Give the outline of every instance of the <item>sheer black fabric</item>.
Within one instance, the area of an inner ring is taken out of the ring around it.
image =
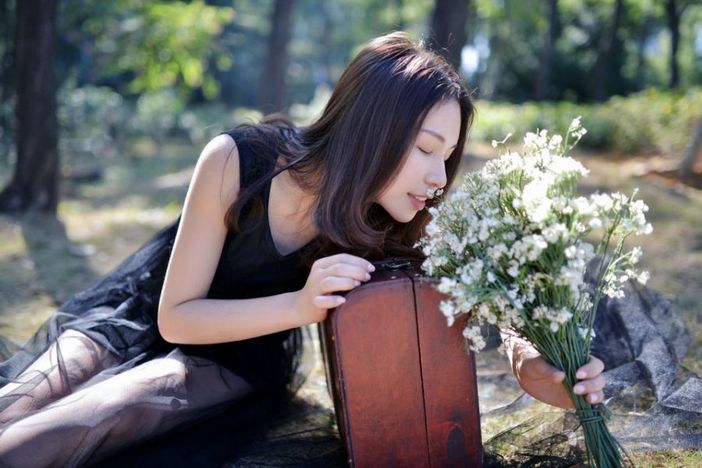
[[[222,466],[345,466],[346,460],[329,407],[289,406],[290,397],[304,378],[299,366],[304,342],[300,329],[239,342],[204,346],[178,346],[165,342],[157,332],[156,312],[163,279],[179,220],[173,221],[106,276],[62,305],[23,348],[3,339],[0,344],[0,390],[0,466]],[[609,427],[628,449],[695,448],[702,447],[702,381],[679,363],[691,341],[679,314],[665,298],[650,289],[631,284],[624,299],[602,301],[598,312],[592,352],[606,363],[606,400],[614,414]],[[208,298],[246,298],[300,289],[308,272],[300,260],[302,251],[280,256],[272,242],[267,214],[253,230],[227,237]],[[486,443],[486,466],[515,466],[523,464],[546,466],[570,466],[584,459],[573,414],[554,409],[509,427]],[[248,186],[272,170],[276,155],[259,145],[248,144],[250,129],[229,132],[238,145],[242,186]],[[505,416],[510,423],[531,404],[526,396],[512,403],[482,414],[483,423]],[[260,189],[265,208],[268,204],[269,182]],[[278,430],[264,434],[264,421]]]
[[[226,419],[219,417],[219,427],[228,429],[250,418],[256,419],[285,403],[301,383],[302,376],[297,374],[302,348],[302,330],[290,330],[256,338],[215,345],[176,345],[166,342],[158,332],[156,317],[160,293],[180,217],[154,236],[110,273],[63,304],[23,347],[16,349],[6,342],[4,351],[13,353],[0,367],[0,466],[75,466],[106,459],[125,447],[161,436],[160,442],[153,441],[159,463],[182,467],[183,458],[174,455],[173,445],[163,444],[163,438],[208,416],[228,414]],[[300,259],[302,249],[284,256],[278,253],[271,238],[267,213],[270,181],[261,188],[265,211],[261,222],[245,233],[227,235],[208,298],[247,298],[267,296],[298,289],[304,285],[308,271]],[[250,128],[228,132],[238,145],[242,187],[247,187],[274,169],[276,153],[248,145]],[[218,445],[210,430],[210,449],[199,455],[199,466],[212,466],[218,455],[230,454],[237,444],[223,438]],[[200,435],[209,432],[201,430],[189,433],[184,448],[206,443]]]
[[[605,402],[612,415],[607,426],[629,452],[672,449],[702,449],[702,379],[682,365],[682,359],[687,353],[691,338],[680,313],[662,294],[631,281],[626,285],[624,298],[610,299],[605,297],[599,304],[594,328],[596,333],[590,352],[605,363]],[[494,424],[496,420],[505,422],[502,432],[484,442],[486,450],[485,466],[538,466],[565,467],[585,463],[584,447],[578,422],[573,413],[549,408],[523,393],[516,400],[482,413],[483,424]]]

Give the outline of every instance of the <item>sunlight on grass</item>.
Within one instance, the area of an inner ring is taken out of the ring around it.
[[[50,297],[45,294],[38,294],[37,296],[31,297],[20,303],[13,304],[12,313],[0,313],[0,334],[4,335],[17,344],[23,344],[31,337],[36,329],[54,312],[56,307]],[[3,304],[0,303],[0,307],[4,309]]]
[[[668,450],[656,452],[634,453],[630,454],[632,460],[638,468],[677,468],[688,467],[690,468],[702,466],[702,450],[680,450],[678,451]]]
[[[174,221],[179,214],[197,156],[191,146],[167,144],[160,148],[154,145],[142,144],[138,148],[143,154],[106,168],[101,182],[89,184],[68,183],[59,206],[59,224],[50,229],[39,220],[0,216],[0,332],[19,342],[25,341],[57,306],[59,302],[89,285],[90,281],[110,271],[160,229]],[[615,190],[628,193],[635,187],[640,187],[639,197],[651,206],[650,219],[655,229],[651,235],[632,239],[632,245],[643,245],[643,268],[651,271],[650,286],[666,294],[679,309],[691,333],[692,342],[683,364],[702,376],[702,284],[699,280],[702,269],[702,196],[699,192],[681,193],[661,187],[633,175],[634,163],[588,154],[578,157],[592,172],[583,190]],[[481,410],[484,414],[514,400],[521,393],[505,356],[493,351],[477,355]],[[500,415],[499,410],[481,418],[483,441],[536,415],[548,414],[560,419],[566,413],[528,398],[519,402],[519,411]],[[679,450],[630,454],[638,467],[702,466],[701,452]],[[331,406],[322,369],[318,361],[305,387],[311,398]],[[492,149],[484,145],[473,145],[470,152],[483,152],[482,156],[473,157],[466,166],[472,169],[480,166]],[[173,154],[168,159],[157,154]]]

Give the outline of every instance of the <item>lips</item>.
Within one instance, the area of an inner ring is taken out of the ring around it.
[[[424,209],[425,205],[425,198],[414,195],[410,193],[408,193],[408,197],[409,197],[411,202],[415,209],[419,210]]]

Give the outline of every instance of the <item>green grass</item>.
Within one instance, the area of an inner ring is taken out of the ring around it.
[[[702,466],[702,450],[680,450],[676,451],[670,450],[656,452],[636,453],[631,454],[632,460],[638,468],[675,468],[688,467],[690,468]]]
[[[65,182],[57,221],[33,215],[14,217],[0,215],[0,332],[17,342],[25,341],[43,320],[63,301],[109,271],[159,229],[175,219],[179,212],[199,149],[176,143],[158,147],[143,141],[132,145],[132,157],[112,161],[105,167],[103,180],[94,184]],[[655,230],[650,236],[635,239],[644,249],[643,266],[651,271],[651,286],[667,295],[680,310],[693,336],[689,351],[683,362],[691,370],[702,376],[702,284],[699,280],[702,269],[702,193],[691,189],[672,188],[636,175],[641,164],[648,164],[651,158],[621,158],[612,154],[582,153],[579,158],[592,172],[583,190],[595,189],[629,191],[638,185],[641,197],[651,206],[650,218]],[[504,357],[495,353],[478,355],[481,405],[483,411],[509,401],[520,393]],[[702,456],[699,451],[673,450],[674,451],[632,453],[632,458],[639,467],[661,467],[702,466]],[[484,441],[522,418],[553,408],[537,403],[525,406],[524,412],[504,418],[484,418],[482,430]],[[326,387],[318,371],[304,388],[316,400],[323,400]],[[469,150],[478,157],[471,159],[467,167],[476,167],[494,150],[486,145],[475,145]],[[0,183],[10,176],[0,168]]]

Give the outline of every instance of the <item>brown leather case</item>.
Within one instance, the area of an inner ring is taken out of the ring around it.
[[[378,262],[372,279],[347,294],[345,304],[329,312],[326,320],[318,325],[329,389],[334,402],[339,429],[347,450],[350,465],[354,467],[480,467],[482,451],[474,355],[466,352],[460,326],[449,327],[438,307],[443,296],[432,287],[432,282],[421,275],[418,262],[398,260]]]

